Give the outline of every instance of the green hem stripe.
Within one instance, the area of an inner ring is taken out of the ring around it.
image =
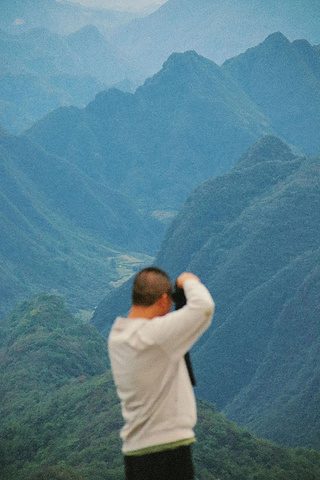
[[[137,450],[127,452],[123,452],[125,456],[138,456],[148,454],[161,452],[167,450],[178,448],[182,446],[187,446],[196,441],[194,437],[192,437],[192,438],[180,440],[164,444],[156,445]]]

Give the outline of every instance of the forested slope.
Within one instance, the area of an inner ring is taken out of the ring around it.
[[[0,379],[1,385],[0,408],[0,463],[2,480],[44,480],[49,478],[53,480],[122,480],[124,475],[119,432],[122,422],[119,404],[110,374],[106,339],[91,326],[78,321],[69,312],[60,298],[45,294],[41,294],[25,302],[12,312],[0,330]],[[320,473],[320,455],[317,451],[290,450],[256,438],[247,431],[242,430],[219,414],[215,413],[213,405],[199,401],[199,420],[197,428],[197,441],[194,452],[198,480],[215,480],[220,477],[229,480],[266,480],[284,478],[288,480],[317,480]]]

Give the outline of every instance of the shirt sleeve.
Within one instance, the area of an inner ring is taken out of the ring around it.
[[[151,346],[156,344],[162,347],[168,355],[174,358],[181,358],[192,346],[210,325],[213,316],[215,304],[209,292],[205,286],[197,280],[191,279],[184,282],[184,291],[187,301],[184,307],[168,314],[162,317],[157,317],[146,323],[144,328],[140,331],[141,341]]]

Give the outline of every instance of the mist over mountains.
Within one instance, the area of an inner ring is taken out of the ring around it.
[[[64,35],[68,35],[88,25],[93,25],[97,27],[102,31],[108,31],[132,20],[136,15],[129,12],[122,12],[114,10],[87,8],[79,4],[66,1],[46,0],[1,0],[0,30],[4,31],[11,34],[18,34],[26,32],[33,29],[43,28]]]
[[[229,0],[169,0],[157,10],[147,17],[135,20],[124,26],[112,38],[113,42],[130,54],[136,65],[148,75],[155,73],[160,67],[163,62],[173,51],[182,52],[191,49],[204,56],[220,64],[230,57],[237,55],[261,42],[270,34],[276,31],[280,31],[291,40],[305,38],[313,44],[320,44],[319,22],[320,18],[320,3],[314,0],[272,0],[267,2],[262,0],[244,0],[237,2]]]
[[[1,63],[0,86],[0,123],[13,133],[18,133],[30,126],[49,112],[58,108],[62,105],[83,107],[93,99],[97,93],[127,78],[135,79],[134,70],[117,50],[109,44],[96,27],[92,26],[87,26],[66,37],[43,28],[34,29],[18,35],[0,33],[0,59]]]
[[[246,0],[241,2],[201,0],[169,0],[154,12],[142,18],[134,18],[132,13],[120,12],[104,9],[87,8],[75,3],[46,0],[40,2],[32,0],[2,0],[0,23],[0,60],[2,67],[0,75],[0,124],[13,133],[19,133],[49,112],[60,106],[71,105],[82,107],[92,100],[97,92],[115,85],[124,90],[132,92],[148,78],[159,71],[163,64],[172,53],[193,50],[219,64],[259,44],[270,34],[280,31],[291,41],[304,38],[313,45],[320,44],[319,28],[320,14],[319,2],[315,0],[274,1]]]

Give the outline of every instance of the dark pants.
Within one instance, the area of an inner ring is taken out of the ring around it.
[[[175,449],[138,456],[124,456],[126,476],[126,480],[194,480],[194,470],[190,446],[183,446]]]

